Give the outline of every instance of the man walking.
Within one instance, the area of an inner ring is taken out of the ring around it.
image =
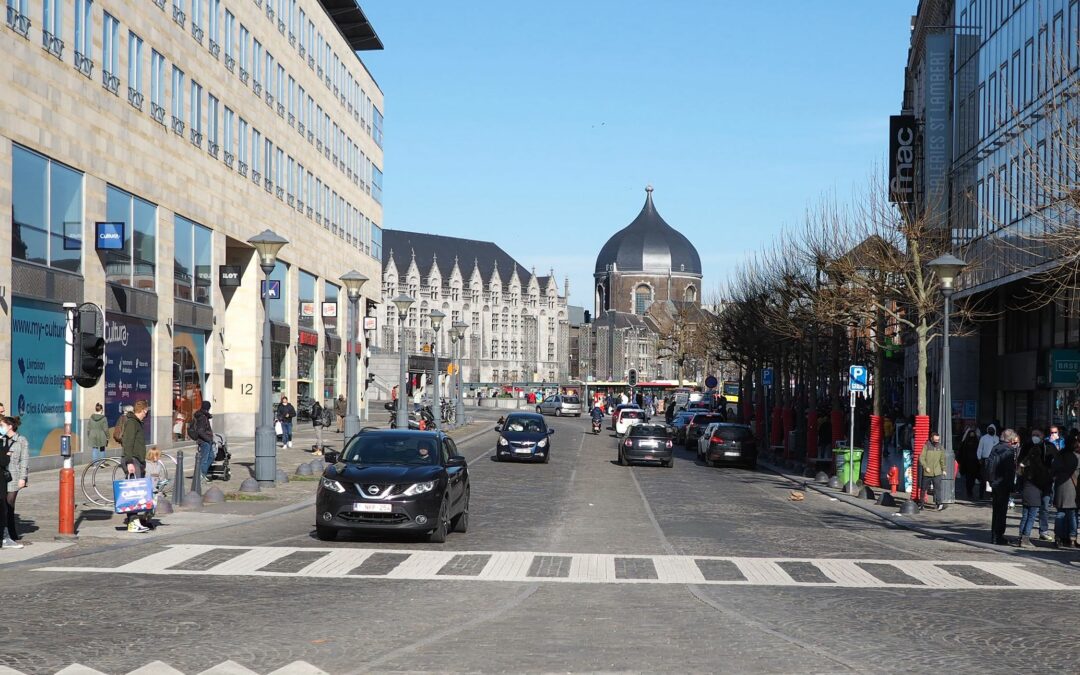
[[[1016,470],[1016,452],[1020,445],[1019,435],[1013,429],[1007,429],[1002,432],[1000,441],[992,449],[985,463],[985,475],[991,489],[992,503],[992,535],[991,542],[996,545],[1007,545],[1005,534],[1009,501],[1014,486]]]
[[[937,511],[944,510],[945,506],[941,501],[941,491],[942,479],[945,474],[945,465],[944,452],[940,442],[940,433],[934,432],[925,444],[919,459],[919,465],[922,474],[921,499],[920,507],[925,507],[928,489],[932,484]]]
[[[344,420],[347,410],[347,405],[346,400],[343,394],[340,394],[334,404],[334,411],[337,417],[337,432],[343,434]]]
[[[282,396],[277,409],[277,418],[281,425],[282,429],[282,447],[292,448],[292,433],[293,421],[296,416],[296,409],[289,401],[288,396]]]
[[[131,412],[125,414],[121,444],[122,448],[122,458],[121,463],[127,475],[141,478],[145,475],[146,457],[146,444],[143,426],[143,422],[149,411],[149,406],[146,400],[140,400],[135,403]],[[149,520],[149,515],[145,513],[141,514],[129,513],[126,517],[127,532],[139,533],[148,532],[151,528],[147,527],[144,520]]]
[[[981,500],[985,498],[988,481],[987,462],[993,449],[998,445],[1000,441],[995,424],[989,424],[985,433],[980,439],[976,455],[982,471],[981,472],[983,477],[987,477],[979,481],[979,492]]]
[[[207,483],[210,479],[208,473],[214,458],[213,433],[211,422],[212,416],[209,412],[211,405],[210,401],[203,400],[200,409],[193,414],[192,429],[189,433],[198,444],[198,455],[201,480]]]

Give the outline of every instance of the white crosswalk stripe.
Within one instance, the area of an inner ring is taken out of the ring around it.
[[[227,660],[208,669],[197,672],[191,675],[260,675],[260,673],[231,660]],[[295,661],[269,672],[265,675],[329,675],[324,671],[305,661]],[[185,671],[180,670],[161,661],[152,661],[123,675],[185,675]],[[55,675],[106,675],[106,673],[79,663],[74,663],[58,671]],[[26,675],[21,671],[0,665],[0,675]]]
[[[175,545],[118,567],[41,567],[36,571],[94,573],[138,573],[156,575],[185,575],[531,582],[604,584],[676,584],[827,587],[832,588],[873,588],[1023,590],[1080,589],[1079,585],[1067,585],[1048,579],[1015,562],[847,559],[757,558],[708,556],[652,555],[628,556],[607,554],[430,550],[344,549],[194,545]]]

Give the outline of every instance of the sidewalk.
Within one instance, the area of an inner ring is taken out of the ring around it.
[[[226,502],[206,505],[202,509],[188,510],[175,506],[173,514],[158,514],[155,519],[159,525],[154,531],[139,535],[140,539],[162,538],[226,526],[256,517],[303,508],[313,503],[319,471],[308,477],[295,475],[299,466],[321,458],[313,456],[310,450],[316,438],[312,425],[295,426],[293,448],[277,448],[277,467],[290,477],[289,482],[263,489],[258,493],[239,493],[240,484],[254,473],[254,437],[229,442],[232,475],[229,481],[215,480],[201,486],[203,494],[213,486],[226,494]],[[0,564],[44,555],[70,544],[54,540],[58,530],[59,470],[53,469],[31,473],[28,487],[19,492],[17,506],[25,548],[20,550],[0,549]],[[75,527],[79,542],[90,541],[98,544],[110,540],[128,540],[135,536],[127,533],[123,525],[123,516],[114,514],[111,508],[92,504],[83,494],[80,482],[84,465],[75,466]],[[460,441],[486,432],[491,423],[476,419],[460,429],[449,431],[449,435]],[[194,448],[179,447],[169,451],[185,450],[185,492],[190,491],[195,455]],[[325,446],[337,450],[342,447],[342,434],[323,432]]]
[[[1080,565],[1080,549],[1054,548],[1053,542],[1033,541],[1033,546],[1021,549],[1013,546],[998,546],[990,543],[991,508],[989,500],[973,502],[960,500],[940,512],[930,507],[911,516],[900,515],[900,507],[911,498],[908,493],[899,492],[891,494],[897,505],[886,508],[868,499],[861,499],[856,495],[849,495],[838,489],[791,472],[765,458],[759,458],[759,465],[783,477],[802,489],[814,491],[876,516],[881,520],[926,536],[946,539],[959,543],[1014,556],[1033,557],[1045,562],[1055,562],[1071,566]],[[1008,511],[1006,537],[1011,543],[1017,539],[1021,510],[1019,506]],[[878,499],[888,489],[871,488]],[[1054,525],[1054,513],[1051,511],[1049,526],[1052,535]],[[1037,523],[1032,536],[1037,537],[1039,533]]]

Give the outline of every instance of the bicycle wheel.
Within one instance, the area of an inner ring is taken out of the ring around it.
[[[114,503],[112,496],[112,487],[113,475],[121,469],[121,462],[116,458],[106,458],[92,464],[93,469],[91,473],[91,484],[97,499],[91,499],[95,504],[104,505],[110,505]],[[107,479],[106,492],[102,494],[100,481]]]
[[[103,499],[100,491],[96,489],[94,477],[101,464],[110,461],[109,459],[98,459],[86,465],[83,470],[80,477],[80,486],[85,500],[97,506],[107,506],[110,502]]]

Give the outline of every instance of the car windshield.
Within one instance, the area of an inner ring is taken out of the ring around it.
[[[543,433],[543,422],[537,418],[519,417],[515,417],[511,416],[506,422],[503,430],[511,432],[538,433]]]
[[[620,416],[620,420],[637,419],[642,419],[645,417],[643,411],[638,410],[624,410]]]
[[[663,425],[653,424],[642,424],[632,426],[629,433],[630,437],[660,437],[667,436],[667,430]]]
[[[576,396],[566,396],[562,398],[562,403],[575,404],[580,404],[580,399]]]
[[[719,422],[722,421],[722,416],[714,414],[696,414],[693,419],[693,424],[696,426],[700,426],[715,422]]]
[[[718,427],[714,430],[713,435],[728,441],[745,441],[751,439],[751,434],[749,429],[742,427]]]
[[[343,462],[368,465],[379,464],[431,465],[437,463],[438,449],[438,440],[429,434],[373,433],[369,432],[352,437],[341,458]]]

